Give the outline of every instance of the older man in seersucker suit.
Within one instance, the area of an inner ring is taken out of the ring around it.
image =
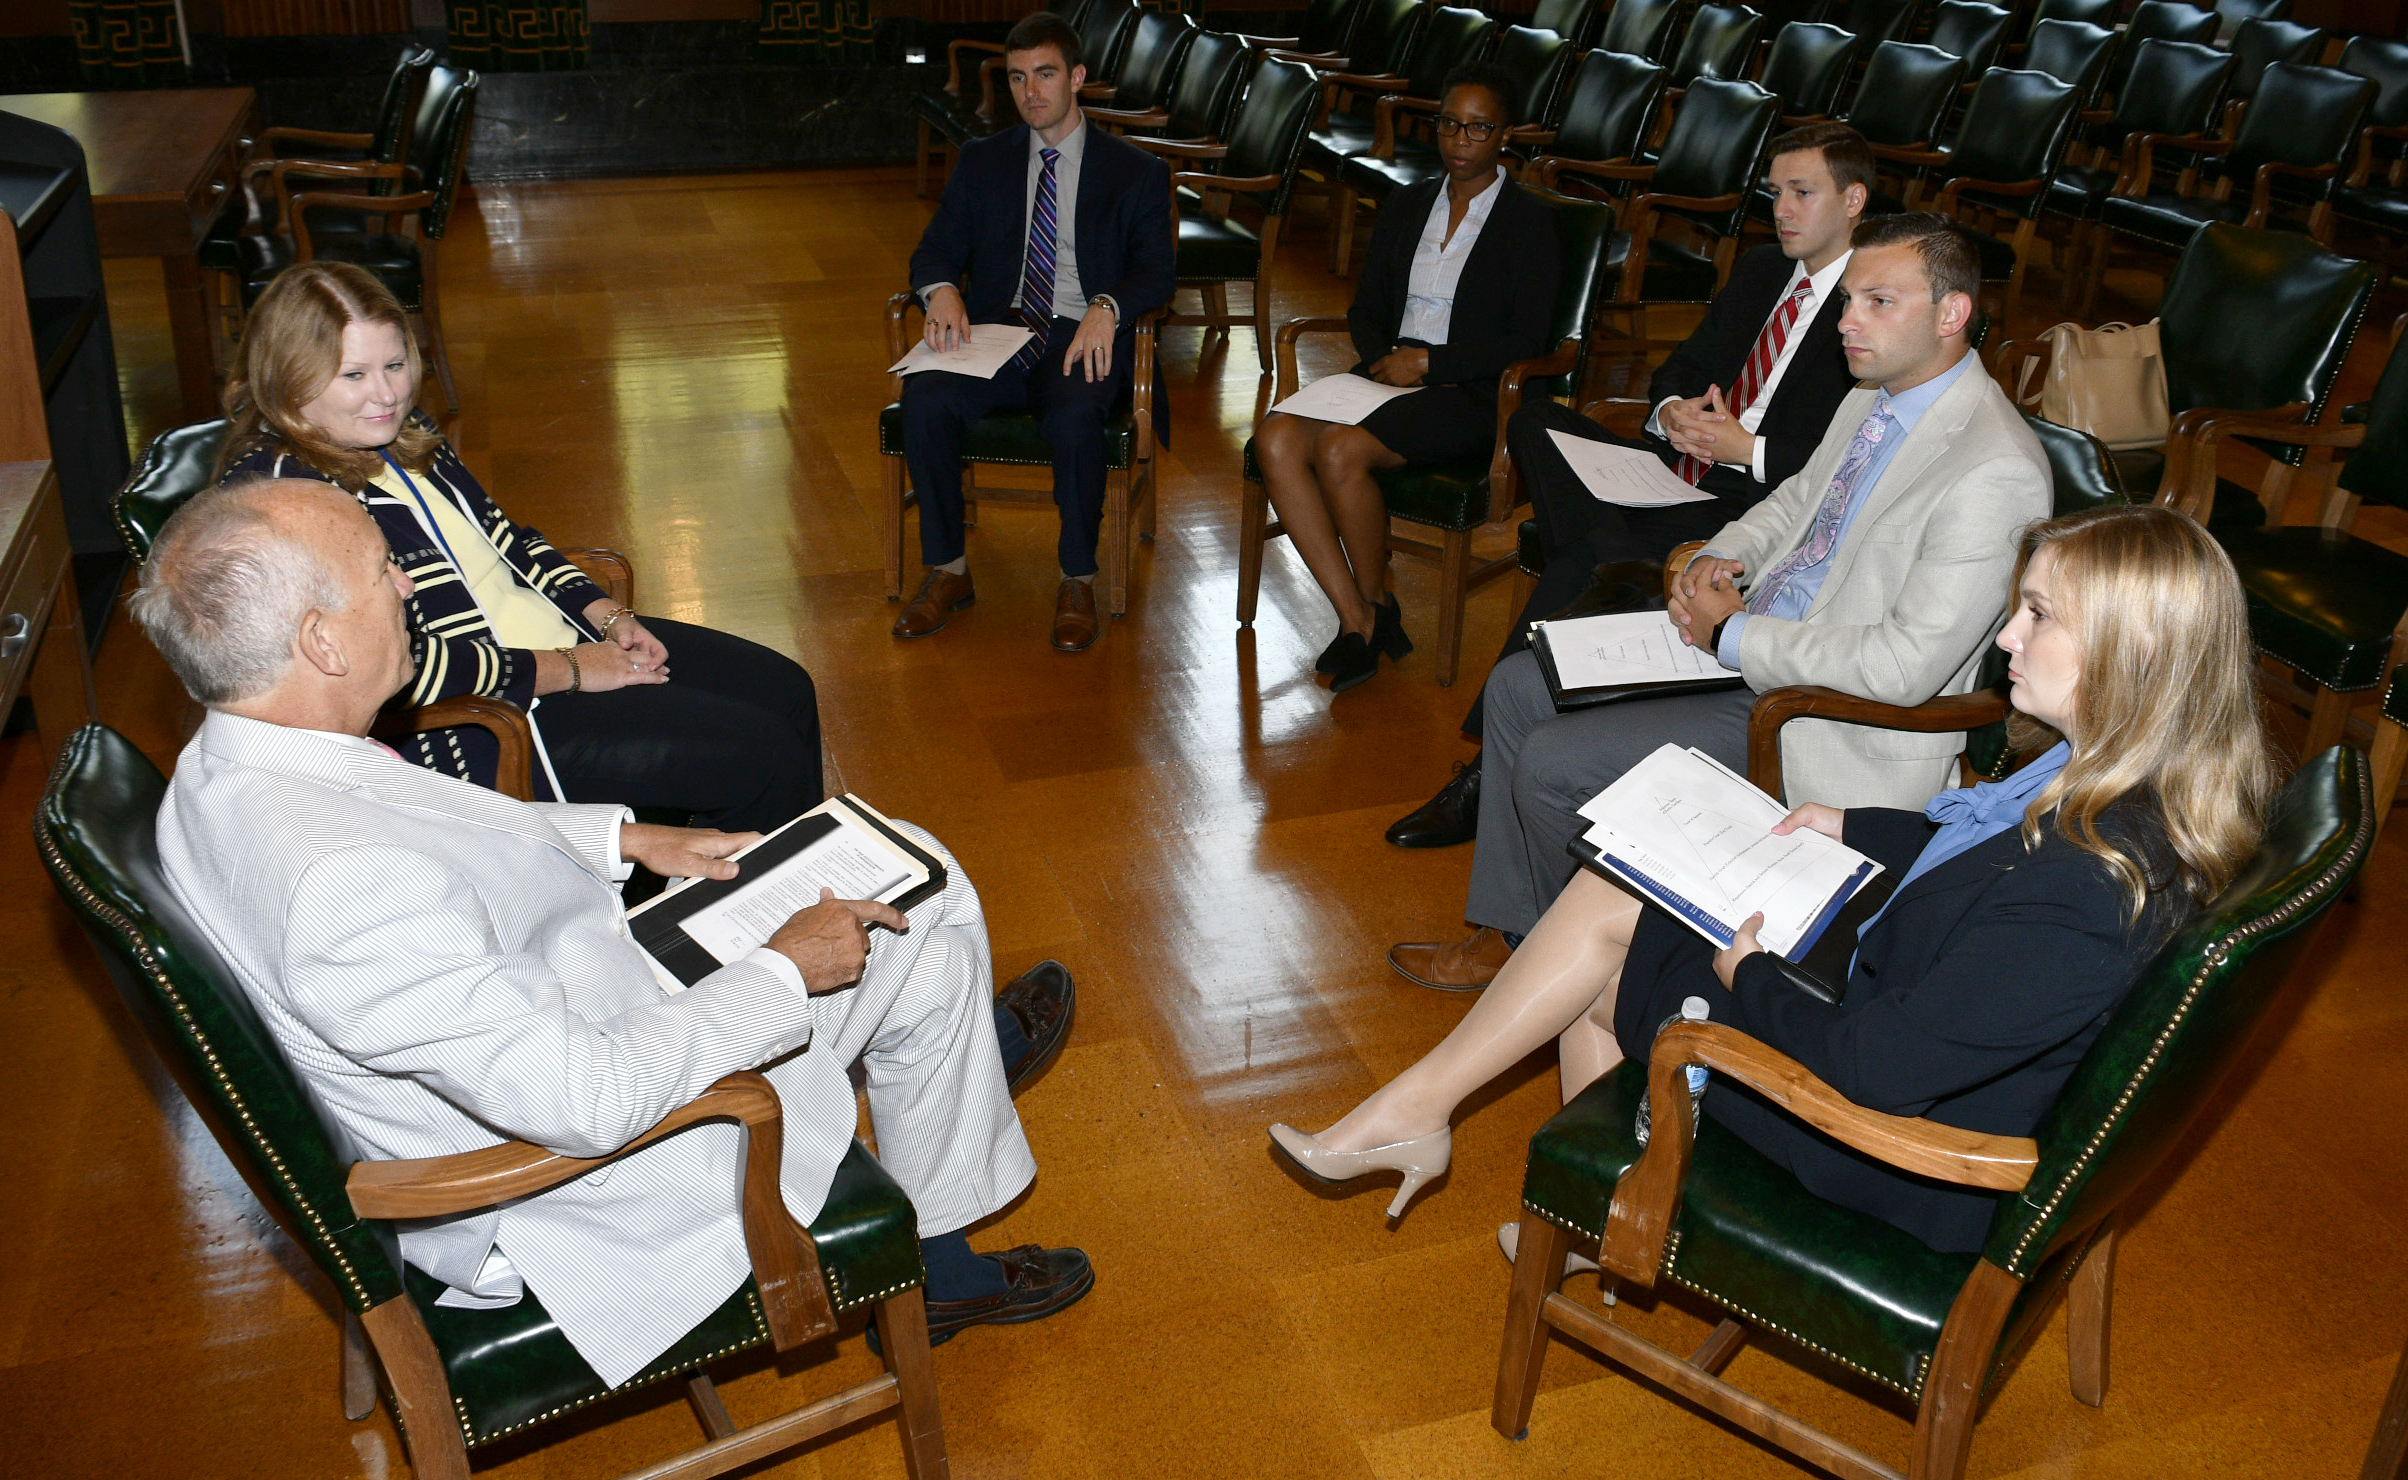
[[[1086,78],[1077,32],[1058,15],[1040,11],[1016,23],[1004,42],[1011,97],[1025,122],[964,147],[910,264],[911,284],[926,308],[926,339],[938,351],[955,348],[976,324],[1024,325],[1036,337],[990,379],[932,370],[908,376],[902,400],[906,460],[918,502],[925,578],[892,627],[895,637],[929,636],[976,599],[964,545],[961,451],[969,427],[991,410],[1026,408],[1035,414],[1052,455],[1061,573],[1050,640],[1056,649],[1075,653],[1093,644],[1099,631],[1092,591],[1107,479],[1104,421],[1131,392],[1136,324],[1169,302],[1175,285],[1175,241],[1168,167],[1158,159],[1087,122],[1076,98]],[[1167,428],[1167,404],[1156,381],[1157,432]]]
[[[1494,667],[1486,686],[1488,784],[1484,784],[1466,918],[1479,928],[1461,942],[1399,944],[1390,964],[1414,982],[1453,991],[1485,987],[1573,874],[1579,807],[1663,743],[1696,747],[1737,771],[1745,768],[1749,714],[1758,692],[1791,685],[1819,685],[1902,707],[1973,689],[1990,639],[2004,621],[2017,531],[2051,510],[2051,478],[2043,450],[2006,395],[1987,375],[1967,340],[1980,282],[1977,248],[1948,218],[1918,212],[1862,222],[1841,285],[1848,298],[1839,333],[1850,365],[1865,384],[1844,399],[1819,445],[1798,472],[1711,538],[1674,583],[1668,612],[1691,645],[1711,650],[1744,678],[1743,686],[1556,713],[1534,655],[1521,652]],[[1920,808],[1951,779],[1965,736],[1803,719],[1782,730],[1783,774],[1792,796],[1842,807]]]
[[[944,888],[905,913],[875,902],[827,899],[794,915],[758,950],[669,995],[629,933],[616,884],[637,861],[666,876],[736,877],[732,853],[759,835],[640,825],[616,805],[528,803],[409,764],[365,735],[378,710],[412,675],[403,575],[374,523],[348,494],[319,482],[239,483],[198,495],[161,532],[134,613],[208,716],[180,757],[156,826],[166,881],[219,951],[322,1109],[369,1158],[410,1159],[472,1151],[515,1137],[572,1157],[606,1156],[726,1074],[760,1067],[783,1102],[783,1197],[798,1222],[816,1217],[857,1128],[851,1066],[862,1065],[882,1162],[911,1197],[921,1233],[932,1341],[965,1324],[1032,1320],[1069,1305],[1093,1285],[1088,1260],[1074,1248],[973,1256],[963,1231],[1019,1195],[1037,1170],[1011,1100],[991,1002],[987,935],[976,891],[932,837],[913,834],[948,865]],[[449,1287],[438,1304],[510,1305],[532,1291],[594,1372],[613,1387],[637,1373],[733,1294],[751,1272],[737,1199],[741,1129],[708,1123],[651,1144],[590,1175],[479,1213],[404,1225],[402,1257]]]

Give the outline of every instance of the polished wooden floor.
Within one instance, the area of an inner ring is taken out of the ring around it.
[[[1386,946],[1456,933],[1469,851],[1401,852],[1379,834],[1466,753],[1452,731],[1508,621],[1503,583],[1474,600],[1463,682],[1439,690],[1427,650],[1335,703],[1308,670],[1334,624],[1290,553],[1272,553],[1256,629],[1234,627],[1237,447],[1262,403],[1250,336],[1202,356],[1193,329],[1167,340],[1176,417],[1157,543],[1140,557],[1130,614],[1083,657],[1049,650],[1053,513],[989,505],[971,547],[983,599],[935,640],[897,644],[880,591],[872,414],[883,392],[880,316],[927,212],[901,173],[877,171],[479,187],[443,250],[466,456],[508,508],[561,539],[629,550],[646,610],[724,627],[793,652],[818,677],[831,752],[853,790],[948,839],[985,898],[1000,975],[1058,956],[1083,984],[1076,1040],[1020,1107],[1044,1172],[981,1242],[1078,1242],[1093,1253],[1100,1283],[1084,1304],[1039,1326],[974,1329],[936,1354],[957,1476],[1790,1477],[1794,1464],[1558,1343],[1528,1441],[1500,1440],[1486,1422],[1507,1275],[1492,1234],[1515,1209],[1523,1144],[1556,1101],[1550,1055],[1538,1054],[1459,1116],[1456,1171],[1393,1229],[1380,1218],[1390,1187],[1311,1188],[1272,1158],[1265,1123],[1323,1124],[1442,1035],[1466,1005],[1392,976]],[[41,875],[26,827],[43,768],[30,735],[0,742],[0,1124],[0,1474],[371,1478],[407,1473],[391,1421],[339,1416],[332,1292],[282,1238],[106,1001],[108,987]],[[2184,1170],[2148,1191],[2119,1258],[2112,1392],[2098,1411],[2068,1397],[2060,1318],[1998,1395],[1974,1445],[1974,1476],[2353,1476],[2408,1323],[2408,967],[2395,924],[2408,905],[2408,825],[2398,825],[2320,941],[2249,1071],[2221,1092]],[[485,1460],[495,1477],[601,1477],[693,1440],[683,1405],[661,1391]],[[1909,1418],[1771,1347],[1743,1352],[1731,1376],[1874,1453],[1903,1457]],[[111,264],[117,338],[137,434],[174,418],[159,287],[137,265]],[[100,656],[103,716],[167,763],[181,699],[122,615]],[[780,1367],[756,1361],[724,1388],[740,1420],[868,1375],[875,1363],[858,1337]],[[878,1424],[763,1472],[789,1477],[899,1474],[892,1430]],[[1280,316],[1342,308],[1317,227],[1296,234]],[[1672,1297],[1616,1316],[1669,1345],[1704,1332],[1699,1313]],[[1435,590],[1426,568],[1399,564],[1407,623],[1427,639]],[[2369,330],[2348,384],[2371,380],[2385,336]],[[2033,324],[2057,318],[2040,275]],[[2408,525],[2365,526],[2407,548]]]

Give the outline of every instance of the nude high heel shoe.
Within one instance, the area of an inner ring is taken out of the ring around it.
[[[1451,1127],[1414,1139],[1354,1152],[1340,1152],[1325,1147],[1313,1136],[1280,1122],[1269,1127],[1273,1143],[1307,1173],[1325,1182],[1341,1182],[1378,1171],[1402,1172],[1402,1183],[1385,1216],[1400,1219],[1414,1194],[1425,1184],[1446,1172],[1451,1162]]]

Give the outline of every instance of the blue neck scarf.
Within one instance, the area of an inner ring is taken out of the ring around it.
[[[2029,800],[2061,772],[2070,758],[2070,743],[2061,742],[2003,780],[1940,792],[1926,805],[1926,816],[1940,826],[1879,910],[1858,930],[1859,942],[1914,881],[1954,858],[2020,825]]]

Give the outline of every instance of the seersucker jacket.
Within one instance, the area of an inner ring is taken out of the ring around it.
[[[525,803],[406,763],[371,740],[282,727],[213,710],[180,758],[156,825],[166,879],[235,972],[322,1112],[363,1158],[439,1157],[520,1138],[575,1157],[607,1154],[727,1073],[762,1066],[784,1102],[783,1192],[798,1220],[815,1217],[857,1127],[850,1063],[866,1057],[882,1162],[912,1196],[924,1233],[945,1232],[999,1209],[1033,1178],[1035,1166],[1008,1096],[988,1006],[992,976],[978,897],[935,840],[913,830],[949,867],[947,888],[910,910],[911,931],[880,937],[860,985],[812,998],[789,961],[758,951],[676,995],[665,994],[627,932],[615,882],[617,806]],[[732,1295],[749,1273],[737,1198],[741,1131],[705,1123],[552,1190],[474,1214],[400,1225],[403,1257],[449,1286],[444,1304],[510,1304],[531,1289],[589,1365],[613,1386],[633,1375]]]

